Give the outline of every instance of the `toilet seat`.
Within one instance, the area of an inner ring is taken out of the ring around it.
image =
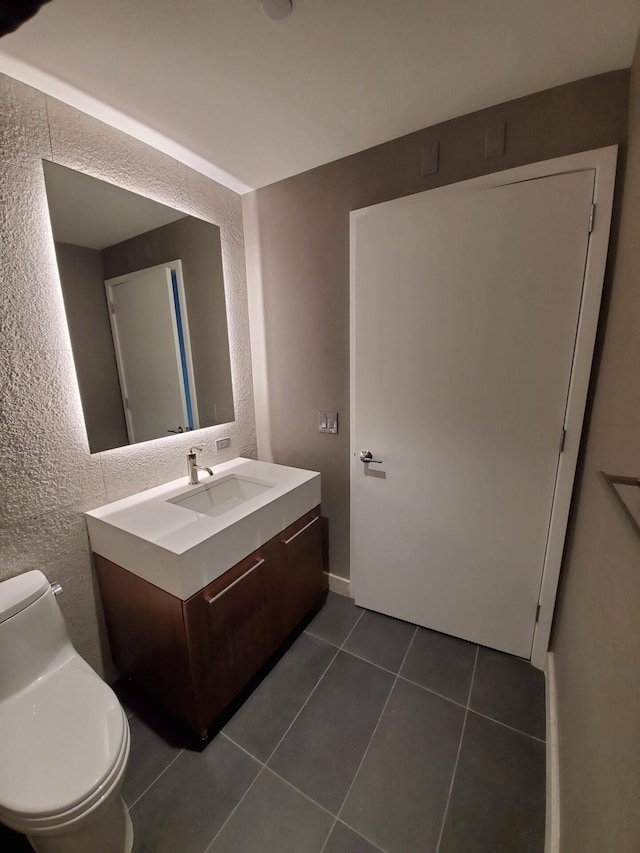
[[[66,825],[96,809],[122,780],[128,759],[130,738],[127,719],[113,691],[76,655],[0,705],[0,820],[27,833]]]
[[[126,737],[117,763],[110,774],[96,790],[89,793],[87,797],[72,808],[59,813],[36,815],[29,813],[5,812],[0,805],[0,821],[10,824],[16,829],[28,835],[36,835],[40,833],[50,834],[56,830],[69,829],[74,822],[91,817],[92,813],[96,812],[123,780],[127,765],[129,755],[130,739],[127,725]]]

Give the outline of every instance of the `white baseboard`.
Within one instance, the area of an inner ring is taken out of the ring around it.
[[[324,573],[328,575],[329,587],[330,590],[338,594],[350,597],[350,580],[346,578],[330,573]]]
[[[549,652],[547,656],[546,675],[546,818],[545,853],[560,853],[560,826],[559,751],[555,660],[553,652]]]

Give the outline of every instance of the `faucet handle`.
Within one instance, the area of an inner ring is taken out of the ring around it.
[[[203,448],[200,446],[193,446],[192,448],[191,446],[189,453],[191,454],[195,454],[196,451],[198,451],[202,452]]]

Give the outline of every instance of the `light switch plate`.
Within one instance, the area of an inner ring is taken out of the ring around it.
[[[338,412],[318,412],[318,428],[319,432],[325,433],[338,434]]]
[[[231,437],[225,437],[220,439],[216,440],[216,450],[219,451],[229,448],[231,445]]]

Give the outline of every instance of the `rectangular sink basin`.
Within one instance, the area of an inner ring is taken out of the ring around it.
[[[232,473],[226,478],[212,483],[194,494],[171,499],[168,502],[199,513],[217,517],[262,494],[272,488],[272,484],[258,482]]]

